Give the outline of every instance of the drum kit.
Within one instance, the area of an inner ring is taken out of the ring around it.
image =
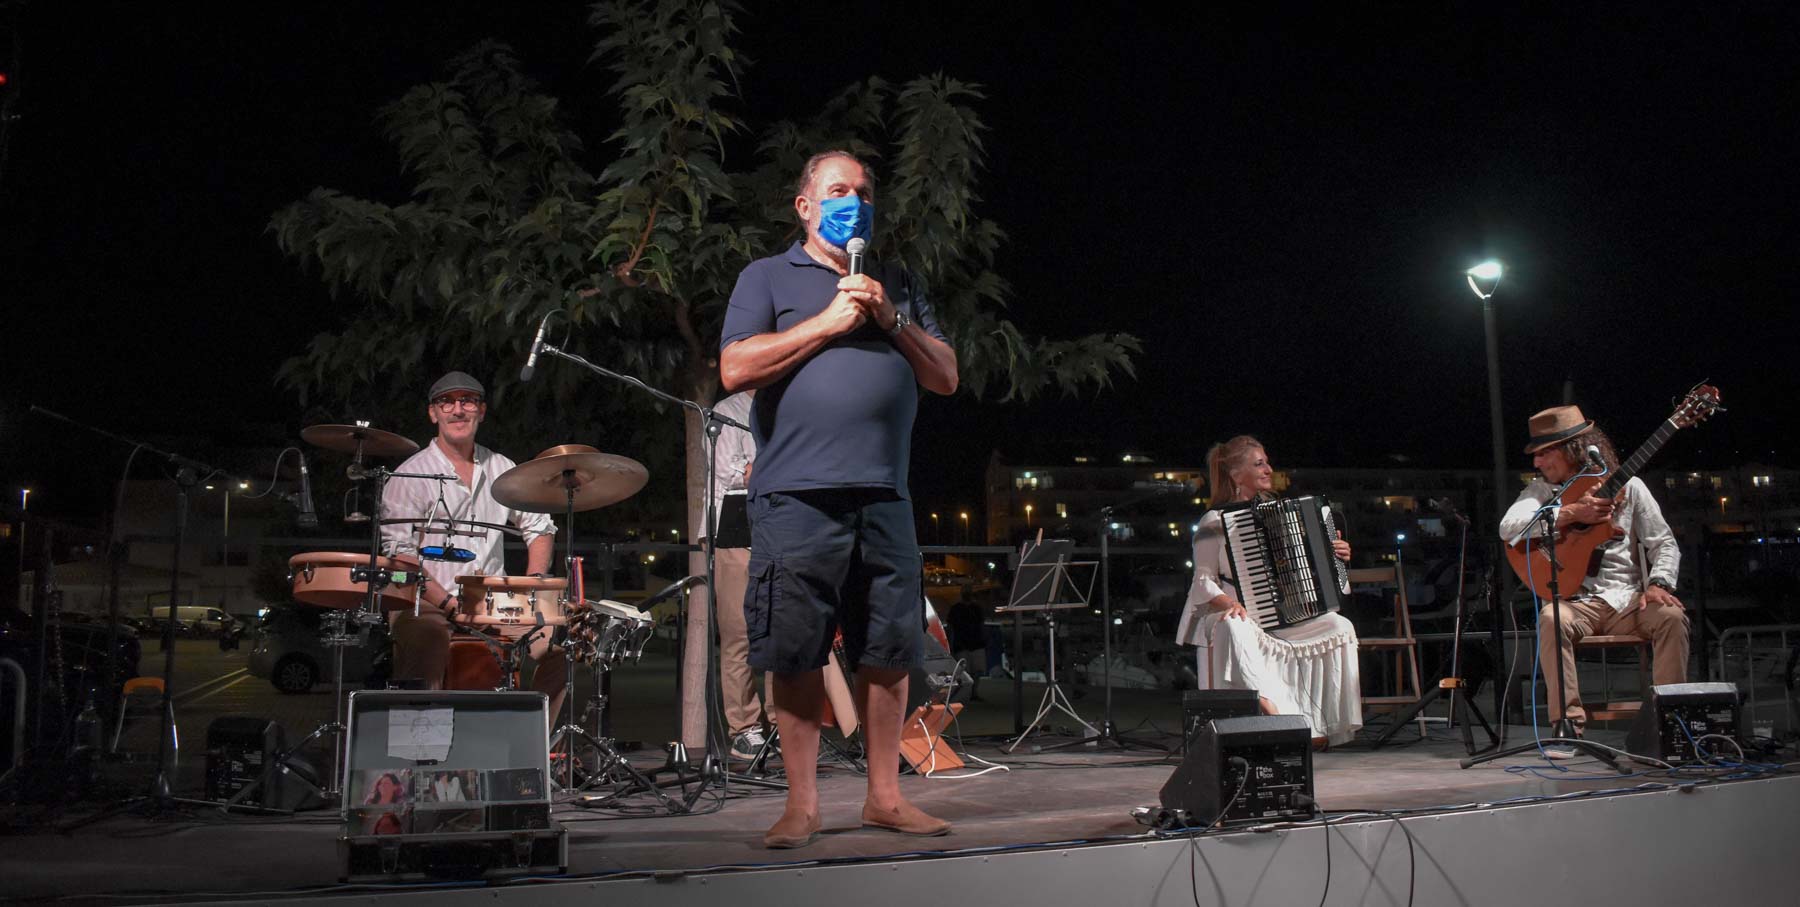
[[[490,486],[494,500],[517,511],[565,514],[562,527],[567,577],[456,575],[454,591],[446,588],[424,572],[422,560],[468,562],[475,555],[452,544],[459,538],[498,532],[519,535],[514,527],[438,516],[384,516],[381,505],[385,483],[394,477],[456,483],[456,475],[399,472],[367,464],[366,460],[408,457],[420,447],[407,438],[359,422],[352,425],[317,425],[302,430],[301,438],[317,448],[353,456],[347,474],[375,503],[372,518],[352,509],[345,522],[370,524],[370,546],[367,552],[322,551],[297,554],[288,563],[293,599],[326,611],[322,641],[336,650],[337,721],[320,726],[308,739],[331,733],[336,740],[330,795],[338,794],[343,725],[342,648],[360,644],[358,629],[382,622],[385,615],[443,609],[457,629],[484,643],[499,670],[495,689],[516,689],[519,651],[540,636],[559,635],[570,665],[583,664],[593,672],[595,693],[587,712],[598,715],[605,707],[601,675],[617,666],[638,661],[654,632],[654,622],[647,612],[622,602],[585,598],[573,536],[573,516],[631,498],[648,482],[648,472],[640,462],[583,445],[558,445],[503,473]],[[570,770],[563,783],[572,787],[574,765],[590,766],[584,788],[610,780],[662,795],[651,781],[628,764],[607,739],[589,736],[572,716],[554,733],[552,750],[561,745]],[[383,526],[411,526],[419,554],[381,552]],[[595,752],[587,759],[575,750],[583,742]]]

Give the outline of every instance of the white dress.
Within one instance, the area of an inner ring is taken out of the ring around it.
[[[1220,514],[1216,510],[1207,512],[1199,523],[1194,546],[1194,576],[1177,631],[1177,643],[1198,646],[1197,669],[1200,689],[1252,689],[1272,703],[1278,713],[1305,716],[1315,736],[1323,736],[1332,744],[1348,743],[1362,725],[1357,639],[1352,624],[1337,613],[1327,613],[1288,628],[1268,632],[1251,620],[1227,619],[1222,611],[1211,610],[1209,603],[1221,592],[1241,601],[1231,579]]]

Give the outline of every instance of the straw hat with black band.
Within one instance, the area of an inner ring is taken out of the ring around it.
[[[1523,453],[1531,454],[1562,443],[1594,429],[1594,421],[1585,419],[1579,408],[1573,405],[1563,405],[1549,408],[1531,416],[1529,422],[1530,439]]]

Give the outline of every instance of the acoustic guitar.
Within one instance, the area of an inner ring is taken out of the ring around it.
[[[1596,524],[1571,524],[1558,531],[1555,553],[1562,570],[1552,571],[1547,541],[1535,535],[1508,547],[1507,557],[1515,573],[1542,598],[1549,598],[1553,572],[1560,594],[1574,595],[1586,577],[1596,574],[1600,564],[1602,546],[1624,533],[1610,522]],[[1565,489],[1562,500],[1572,502],[1588,494],[1603,498],[1615,498],[1625,485],[1663,446],[1678,430],[1698,424],[1719,409],[1720,394],[1717,388],[1703,384],[1691,389],[1657,431],[1607,477],[1589,476],[1577,478]]]

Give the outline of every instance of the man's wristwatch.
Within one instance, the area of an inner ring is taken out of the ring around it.
[[[903,311],[896,310],[896,316],[893,327],[887,331],[890,337],[898,337],[905,327],[913,323],[912,319]]]
[[[1650,579],[1648,585],[1660,588],[1672,594],[1676,592],[1676,587],[1672,584],[1661,579]]]

